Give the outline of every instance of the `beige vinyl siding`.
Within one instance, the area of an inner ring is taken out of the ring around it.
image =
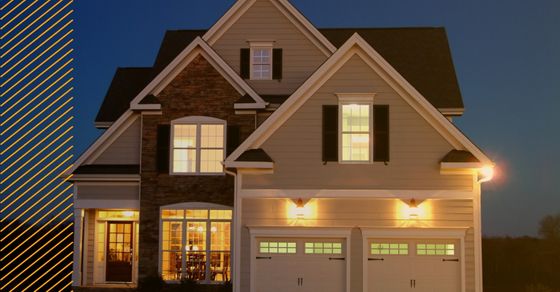
[[[270,189],[423,189],[472,190],[472,175],[441,175],[439,162],[453,147],[413,108],[358,56],[354,56],[337,72],[281,126],[274,132],[262,146],[275,162],[274,173],[267,175],[244,175],[243,188]],[[328,104],[338,104],[338,99],[335,93],[375,93],[374,104],[390,105],[390,160],[387,166],[380,162],[369,164],[340,164],[332,161],[324,165],[322,159],[322,106]]]
[[[352,258],[350,283],[352,292],[362,291],[362,236],[358,227],[370,228],[419,227],[427,228],[456,227],[469,227],[465,240],[466,292],[474,291],[474,268],[473,204],[472,200],[428,200],[423,203],[430,206],[431,219],[420,220],[417,224],[413,224],[408,220],[402,218],[398,211],[398,205],[403,203],[397,199],[315,199],[307,204],[316,204],[316,217],[297,224],[294,219],[287,219],[287,206],[292,203],[289,199],[281,198],[271,199],[243,199],[242,206],[242,226],[297,226],[301,225],[311,227],[349,227],[353,226],[351,238],[351,258]],[[243,228],[241,249],[242,259],[242,282],[241,291],[249,291],[250,281],[250,240],[247,228]]]
[[[94,257],[95,223],[95,209],[86,209],[87,222],[86,231],[87,235],[86,246],[87,253],[86,264],[87,268],[86,281],[87,285],[92,285],[94,282],[94,275],[93,277],[94,269]]]
[[[139,117],[134,122],[93,162],[93,164],[118,164],[122,165],[127,164],[139,164],[140,158],[140,145],[141,143],[140,134],[141,125]]]
[[[246,81],[260,94],[290,94],[296,89],[326,60],[326,56],[277,8],[268,0],[257,0],[216,42],[213,47],[224,60],[238,73],[240,68],[240,48],[249,48],[249,41],[274,41],[274,48],[283,48],[283,80],[264,80]]]
[[[77,189],[77,199],[80,200],[139,200],[139,187],[138,183],[131,183],[129,184],[116,185],[114,184],[106,184],[108,185],[100,184],[91,185],[85,184],[78,184]]]

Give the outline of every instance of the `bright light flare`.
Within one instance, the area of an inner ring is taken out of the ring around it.
[[[413,220],[422,220],[431,219],[431,213],[432,209],[431,202],[425,201],[419,202],[413,199],[408,201],[398,200],[397,203],[397,213],[398,219]]]
[[[494,176],[495,172],[494,167],[495,166],[488,165],[481,167],[478,171],[478,182],[481,183],[491,181]]]
[[[317,203],[313,200],[305,202],[301,199],[295,200],[297,201],[292,200],[288,200],[286,204],[287,204],[287,215],[288,219],[315,219],[317,215]]]

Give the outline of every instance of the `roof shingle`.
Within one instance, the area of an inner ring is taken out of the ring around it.
[[[391,64],[394,68],[437,108],[464,108],[460,90],[457,80],[445,29],[438,27],[428,27],[424,28],[327,28],[318,30],[337,47],[341,46],[350,36],[356,32],[363,38]],[[175,30],[166,32],[154,64],[153,68],[118,68],[96,118],[96,122],[113,122],[128,109],[130,101],[187,46],[198,36],[202,36],[207,30]],[[262,96],[267,102],[280,103],[284,101],[287,96]]]

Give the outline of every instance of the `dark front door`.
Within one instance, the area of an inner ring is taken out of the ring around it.
[[[133,222],[108,222],[108,229],[106,265],[106,281],[125,282],[132,282],[132,271],[133,251],[132,247],[133,239]]]

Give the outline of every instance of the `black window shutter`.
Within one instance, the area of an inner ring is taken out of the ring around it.
[[[170,156],[169,158],[170,152],[169,150],[170,146],[170,125],[158,125],[157,132],[157,154],[156,158],[157,168],[158,173],[169,173],[169,164]]]
[[[272,78],[276,80],[282,79],[283,61],[283,52],[281,48],[274,48],[273,51],[273,76]]]
[[[240,143],[240,127],[235,125],[228,125],[227,128],[227,132],[226,137],[227,135],[226,152],[228,157],[239,145]]]
[[[240,52],[240,76],[244,79],[249,79],[250,77],[250,49],[248,48],[242,48]]]
[[[374,161],[379,161],[388,162],[389,160],[389,105],[374,105]]]
[[[322,128],[323,132],[322,147],[322,158],[324,162],[331,161],[338,161],[338,105],[323,105],[323,124]]]

